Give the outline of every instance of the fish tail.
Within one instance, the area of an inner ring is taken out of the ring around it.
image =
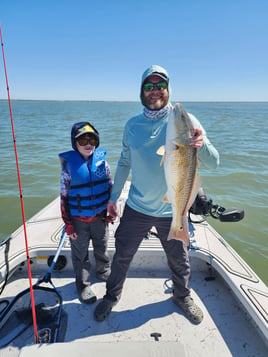
[[[187,216],[183,216],[182,223],[182,227],[171,226],[169,234],[167,240],[175,239],[176,240],[182,240],[188,247],[190,244],[189,237],[188,220]]]

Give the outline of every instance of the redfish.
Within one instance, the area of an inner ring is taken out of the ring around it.
[[[164,159],[164,166],[167,188],[167,195],[164,197],[164,201],[168,201],[172,206],[173,216],[170,231],[168,236],[168,240],[173,239],[182,240],[188,247],[189,243],[188,211],[194,201],[200,186],[200,178],[197,172],[198,164],[197,153],[197,149],[190,146],[190,142],[191,138],[194,134],[194,127],[187,113],[180,104],[176,104],[173,110],[169,117],[167,126]]]

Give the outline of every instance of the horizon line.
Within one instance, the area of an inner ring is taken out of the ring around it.
[[[79,99],[13,99],[10,101],[44,101],[65,102],[116,102],[121,103],[125,102],[138,103],[142,103],[138,100],[105,100],[97,99],[99,100]],[[268,100],[173,100],[171,102],[180,102],[205,103],[268,103]],[[0,98],[0,101],[8,101],[8,99],[6,99]]]

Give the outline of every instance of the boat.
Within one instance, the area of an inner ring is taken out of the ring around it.
[[[20,227],[1,244],[0,253],[0,278],[2,291],[0,305],[0,356],[56,356],[60,355],[96,357],[105,356],[176,356],[268,356],[268,290],[265,284],[229,244],[213,228],[203,216],[195,215],[189,224],[190,232],[190,258],[192,270],[190,284],[193,298],[203,310],[204,318],[200,325],[192,324],[184,314],[172,301],[172,283],[164,252],[153,228],[144,239],[131,264],[120,301],[114,308],[108,318],[102,322],[95,321],[94,314],[95,304],[82,304],[77,297],[71,259],[70,243],[64,231],[64,224],[61,218],[59,196],[26,222],[29,256],[26,256],[24,226]],[[35,333],[31,309],[29,274],[29,261],[37,319],[37,337]],[[103,296],[105,291],[105,282],[98,281],[92,271],[92,288],[100,300]],[[118,218],[114,223],[109,223],[109,252],[112,256],[114,252],[114,234],[119,222]],[[119,214],[122,214],[129,187],[128,181],[118,201]],[[50,311],[44,320],[38,317],[40,311]],[[90,260],[94,262],[92,248],[89,248]]]

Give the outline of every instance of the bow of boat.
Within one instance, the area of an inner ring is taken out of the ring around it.
[[[66,356],[75,355],[78,350],[80,356],[101,356],[108,352],[110,356],[136,355],[179,356],[217,356],[244,355],[264,356],[267,352],[268,331],[267,326],[268,296],[267,287],[255,273],[229,245],[207,222],[190,225],[191,243],[190,256],[192,271],[190,285],[193,296],[204,312],[204,319],[200,325],[193,325],[172,302],[172,283],[164,252],[154,230],[144,239],[131,265],[121,299],[114,308],[108,319],[101,323],[94,320],[93,313],[95,305],[81,304],[76,293],[71,260],[70,243],[66,240],[59,257],[59,264],[52,273],[52,280],[63,299],[62,308],[65,314],[61,322],[62,331],[57,343],[49,343],[35,344],[32,326],[28,327],[22,334],[1,349],[1,355],[14,356],[27,356],[57,355],[64,352]],[[45,275],[58,246],[63,225],[60,215],[59,197],[27,221],[27,226],[33,283]],[[6,258],[8,255],[9,279],[0,300],[9,301],[29,285],[23,234],[23,229],[19,228],[9,239],[9,247],[5,244],[1,245],[0,276],[3,285],[6,274]],[[105,294],[105,283],[96,280],[93,270],[92,275],[92,288],[99,299]],[[114,251],[114,233],[119,221],[109,225],[109,251],[112,257]],[[119,199],[119,208],[122,213],[128,190],[127,186]],[[94,262],[92,248],[89,249],[90,259]]]

